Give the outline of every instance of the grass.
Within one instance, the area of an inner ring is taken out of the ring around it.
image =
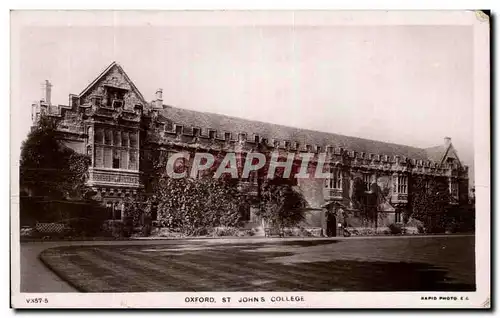
[[[178,291],[471,291],[475,290],[474,271],[474,240],[465,238],[442,238],[432,244],[428,239],[387,240],[338,240],[296,241],[278,240],[270,242],[221,244],[216,242],[192,242],[186,241],[168,245],[100,246],[70,246],[47,249],[40,254],[40,259],[56,273],[79,290],[85,292],[155,292]],[[413,260],[407,249],[413,249],[416,255]],[[445,243],[447,250],[440,248]]]

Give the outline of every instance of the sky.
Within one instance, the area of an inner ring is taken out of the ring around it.
[[[322,26],[263,25],[257,26],[136,26],[122,27],[100,26],[24,26],[19,34],[17,56],[19,60],[19,78],[22,88],[20,95],[12,96],[13,107],[21,107],[23,118],[19,129],[26,134],[31,123],[31,103],[41,97],[40,85],[46,78],[53,84],[52,99],[53,104],[68,104],[68,93],[78,94],[113,61],[118,62],[148,101],[153,100],[156,89],[162,88],[164,104],[189,109],[217,113],[274,123],[420,147],[441,145],[445,136],[451,137],[461,159],[467,164],[473,165],[473,35],[471,26]]]

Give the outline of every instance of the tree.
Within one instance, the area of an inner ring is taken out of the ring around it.
[[[47,116],[42,116],[36,125],[28,135],[27,139],[23,142],[21,150],[20,167],[20,186],[22,190],[28,189],[35,196],[42,196],[57,199],[63,199],[71,197],[81,198],[86,196],[89,191],[85,184],[88,174],[88,168],[91,162],[89,156],[75,152],[74,150],[65,146],[59,141],[57,129],[57,121]]]
[[[296,226],[302,221],[304,220],[304,210],[307,206],[307,202],[301,193],[295,190],[294,187],[289,184],[278,181],[268,180],[264,180],[261,186],[260,197],[261,207],[257,213],[259,217],[263,219],[269,224],[280,228]]]

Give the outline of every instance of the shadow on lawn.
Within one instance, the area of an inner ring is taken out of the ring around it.
[[[152,252],[141,246],[126,246],[62,247],[45,250],[40,256],[43,262],[64,279],[81,291],[93,292],[200,291],[475,291],[475,282],[453,282],[448,276],[448,270],[423,263],[393,262],[378,262],[347,260],[339,260],[323,262],[280,264],[266,262],[273,258],[293,255],[293,252],[267,251],[257,250],[268,242],[254,244],[249,244],[246,250],[240,246],[245,244],[232,245],[225,244],[212,249],[189,251],[176,251],[172,253]],[[299,244],[330,244],[336,241],[282,241],[271,244],[278,245],[313,246]],[[464,268],[460,270],[475,270]]]
[[[295,240],[279,239],[277,240],[272,240],[260,242],[244,243],[245,242],[239,243],[227,243],[216,246],[223,248],[228,248],[241,247],[245,246],[247,248],[253,248],[257,249],[266,246],[286,246],[309,247],[327,245],[337,243],[341,240],[330,239],[318,240]],[[206,242],[205,244],[208,246],[212,246],[217,244],[214,242]]]

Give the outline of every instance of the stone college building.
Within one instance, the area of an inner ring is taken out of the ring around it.
[[[385,229],[390,224],[404,222],[403,214],[411,208],[411,182],[416,175],[428,181],[439,179],[446,183],[446,190],[450,193],[448,205],[451,209],[466,203],[468,199],[468,167],[462,164],[449,138],[436,142],[437,146],[425,149],[267,123],[167,106],[163,102],[161,89],[157,90],[154,100],[147,101],[121,67],[115,61],[77,95],[69,94],[69,105],[52,105],[51,100],[51,83],[47,80],[43,85],[43,98],[32,105],[32,114],[34,122],[43,114],[59,119],[60,139],[69,147],[79,152],[88,154],[91,158],[88,183],[97,193],[96,198],[108,207],[121,211],[123,198],[138,195],[143,191],[141,152],[148,148],[147,129],[154,129],[160,138],[155,141],[166,153],[204,151],[230,151],[244,154],[258,150],[260,145],[265,145],[267,149],[288,153],[327,153],[327,165],[332,172],[332,177],[327,179],[296,179],[296,189],[301,192],[308,202],[304,227],[319,229],[322,235],[334,236],[339,223],[348,223],[356,228],[365,226],[356,217],[356,209],[352,201],[356,180],[362,180],[367,194],[382,188],[383,197],[376,200],[374,204],[378,215],[376,222],[367,226]],[[243,191],[249,195],[255,195],[257,182],[254,176],[241,181]],[[255,217],[254,208],[243,213],[249,227],[258,226],[260,221]]]

